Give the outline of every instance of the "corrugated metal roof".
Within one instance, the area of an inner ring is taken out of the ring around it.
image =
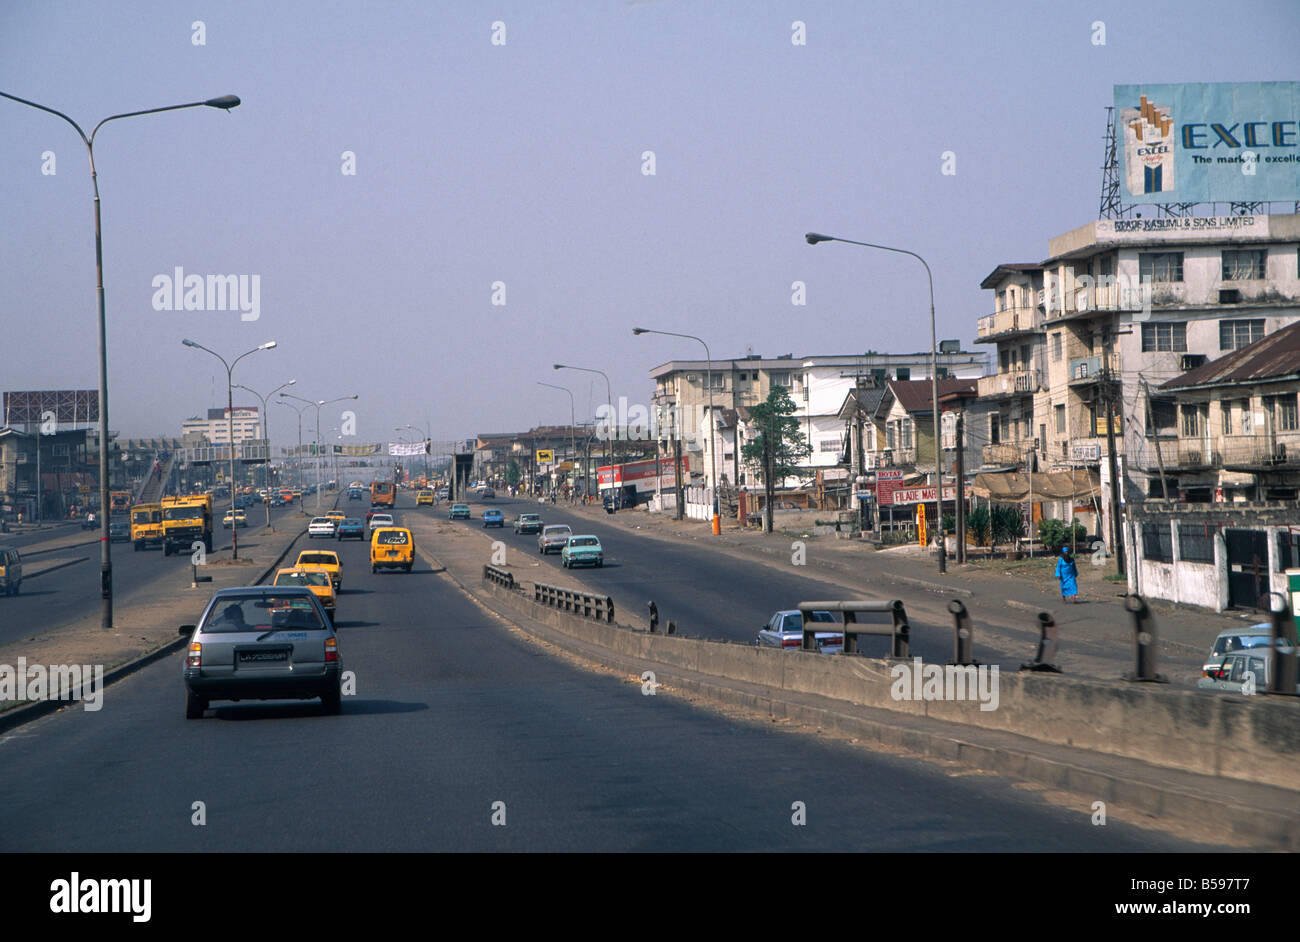
[[[921,413],[928,414],[933,412],[933,391],[931,381],[927,380],[889,381],[888,386],[902,407],[910,413]],[[946,378],[937,381],[937,391],[940,399],[955,393],[969,393],[974,394],[977,390],[977,380]]]
[[[1180,375],[1162,384],[1159,388],[1167,391],[1210,386],[1247,384],[1264,381],[1274,381],[1300,377],[1300,322],[1296,322],[1246,346]]]

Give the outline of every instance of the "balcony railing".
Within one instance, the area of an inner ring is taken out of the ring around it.
[[[1042,329],[1044,324],[1044,314],[1033,307],[1017,307],[1006,309],[978,319],[977,326],[977,336],[980,341],[999,335],[1023,332],[1030,332]]]
[[[980,398],[989,398],[1033,394],[1041,389],[1041,371],[1032,369],[1000,373],[979,378],[977,382],[977,390]]]
[[[187,463],[201,463],[231,461],[231,447],[228,443],[216,445],[196,446],[185,449]],[[268,460],[269,454],[268,442],[264,440],[252,440],[236,443],[234,460],[252,462],[263,462]],[[322,446],[322,455],[326,449]]]
[[[1208,444],[1199,439],[1179,439],[1175,459],[1177,467],[1184,469],[1222,469],[1252,472],[1300,469],[1300,432],[1289,432],[1271,436],[1229,436],[1217,438]]]

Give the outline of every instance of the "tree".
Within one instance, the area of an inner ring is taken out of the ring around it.
[[[512,459],[507,469],[507,484],[512,487],[516,486],[519,482],[520,476],[520,469],[517,461]]]
[[[811,449],[799,427],[799,420],[793,416],[797,408],[785,387],[773,386],[766,400],[749,408],[750,420],[757,434],[743,446],[741,453],[745,460],[759,465],[765,487],[765,528],[768,533],[773,532],[773,511],[776,482],[788,477],[807,475],[808,469],[799,466],[797,462],[811,454]]]

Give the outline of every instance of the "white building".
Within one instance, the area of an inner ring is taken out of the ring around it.
[[[226,408],[208,409],[206,419],[192,417],[182,422],[182,437],[201,435],[213,444],[228,444],[231,439],[230,421],[233,420],[233,431],[235,443],[260,440],[260,411],[258,407],[234,407],[232,418],[228,419]]]

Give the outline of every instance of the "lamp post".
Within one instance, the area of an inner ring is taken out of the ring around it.
[[[639,335],[649,333],[690,339],[701,343],[705,350],[707,363],[706,383],[708,387],[709,401],[709,446],[711,457],[713,487],[712,531],[714,535],[720,535],[719,497],[717,492],[718,484],[715,431],[716,427],[716,419],[714,409],[712,380],[711,357],[708,346],[701,338],[685,334],[653,329],[633,327],[633,335]]]
[[[1,97],[56,115],[70,124],[78,133],[87,149],[92,182],[96,254],[97,298],[98,302],[99,406],[98,442],[99,460],[101,588],[102,604],[101,628],[108,629],[113,627],[111,544],[109,535],[108,424],[106,333],[106,307],[103,280],[101,206],[93,148],[95,135],[103,125],[113,120],[202,106],[218,108],[228,111],[240,104],[240,99],[232,94],[202,101],[112,115],[101,120],[88,136],[76,122],[65,114],[49,107],[0,91]]]
[[[240,359],[259,351],[272,349],[277,346],[276,341],[269,341],[240,355],[228,363],[220,354],[189,339],[183,339],[182,343],[187,346],[205,351],[218,358],[226,368],[228,376],[228,404],[227,411],[230,454],[230,473],[229,477],[231,498],[232,559],[238,559],[237,523],[235,509],[236,486],[235,481],[235,444],[233,430],[233,369]]]
[[[546,383],[538,381],[538,384],[544,386],[561,390],[567,393],[570,399],[571,405],[571,419],[570,428],[571,450],[571,466],[576,464],[576,440],[574,432],[576,421],[576,417],[573,393],[566,387]],[[571,496],[573,492],[571,489]]]
[[[315,509],[319,513],[320,503],[321,470],[320,441],[320,408],[326,405],[343,401],[359,399],[359,395],[340,397],[327,401],[323,400],[317,401],[309,400],[286,393],[281,392],[279,397],[301,401],[316,409],[316,431],[315,444],[317,477],[315,497]]]
[[[268,531],[272,530],[270,517],[269,482],[269,476],[271,449],[269,437],[269,420],[267,400],[270,396],[283,389],[296,384],[295,378],[273,390],[266,396],[262,396],[249,387],[237,384],[234,388],[241,388],[254,394],[262,402],[262,414],[263,418],[262,437],[267,442],[267,456],[264,468],[264,485],[268,492],[263,501],[266,513],[266,527]]]
[[[930,321],[932,340],[932,416],[935,453],[936,489],[935,514],[934,525],[940,534],[938,564],[940,573],[946,573],[946,540],[942,524],[942,477],[940,439],[940,416],[937,389],[937,349],[933,284],[932,274],[928,263],[917,253],[904,249],[846,239],[812,232],[805,234],[806,241],[812,246],[821,242],[835,241],[909,255],[920,261],[925,268],[929,282],[930,304]]]
[[[409,424],[400,428],[395,428],[395,431],[410,430],[416,432],[425,431],[425,455],[424,466],[426,479],[430,475],[429,463],[429,453],[432,447],[431,432],[431,428],[427,428],[423,430],[418,427]]]
[[[553,365],[554,370],[568,369],[601,375],[604,379],[607,387],[607,407],[614,423],[614,434],[617,438],[617,418],[612,407],[612,392],[608,376],[602,371],[594,369],[558,364]],[[611,499],[614,499],[614,484],[615,475],[612,461],[610,459],[610,445],[607,437],[606,442],[606,461],[611,470]],[[616,501],[613,506],[617,509],[621,501]],[[599,481],[597,475],[597,491],[599,491]]]
[[[301,487],[302,481],[301,457],[302,435],[302,411],[308,406],[295,406],[290,403],[280,400],[276,400],[276,403],[294,410],[298,415],[298,447],[296,455],[296,469],[295,480],[296,486]]]

